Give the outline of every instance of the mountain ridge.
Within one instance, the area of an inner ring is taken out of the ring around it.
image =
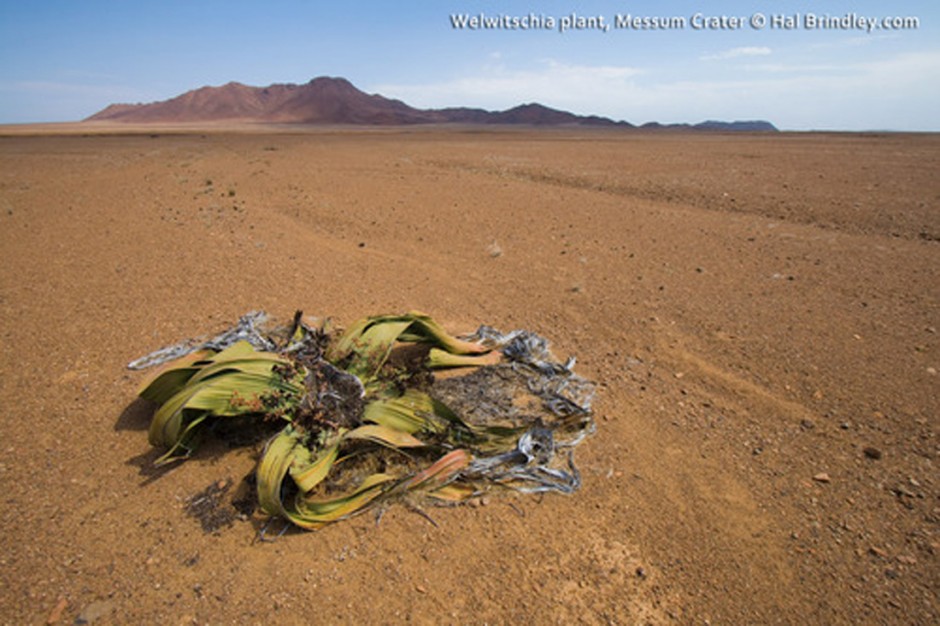
[[[480,108],[456,107],[437,109],[420,109],[412,107],[403,101],[361,91],[345,78],[321,76],[303,84],[277,83],[262,87],[255,87],[232,81],[220,86],[204,86],[163,101],[136,104],[120,103],[111,104],[82,121],[106,121],[136,123],[180,123],[229,121],[290,124],[389,125],[438,124],[478,124],[548,126],[575,126],[637,129],[634,124],[595,115],[579,115],[533,102],[519,105],[502,111],[491,111]],[[661,124],[654,122],[638,127],[647,130],[674,129],[751,131],[778,131],[772,123],[760,120],[725,122],[710,120],[699,124]]]

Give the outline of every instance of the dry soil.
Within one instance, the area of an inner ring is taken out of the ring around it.
[[[0,623],[245,623],[936,624],[940,619],[940,476],[937,472],[940,349],[940,137],[933,135],[777,134],[773,135],[450,129],[120,128],[81,125],[69,128],[0,128]],[[257,512],[241,520],[227,509],[253,468],[258,450],[211,443],[171,471],[154,472],[146,432],[151,409],[134,398],[147,374],[124,369],[128,361],[171,342],[223,329],[253,308],[287,319],[299,308],[342,325],[368,314],[423,309],[456,333],[485,322],[503,330],[525,327],[551,338],[557,356],[577,355],[577,372],[598,382],[597,433],[577,450],[584,486],[573,496],[494,495],[482,505],[430,510],[435,525],[402,506],[348,520],[318,532],[288,532],[272,543],[257,540],[265,520]],[[201,519],[192,506],[194,494],[219,498],[218,518]]]

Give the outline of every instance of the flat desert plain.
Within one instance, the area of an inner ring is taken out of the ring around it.
[[[0,134],[0,516],[0,623],[321,624],[333,623],[504,624],[936,624],[940,619],[940,475],[937,470],[940,393],[940,136],[891,134],[710,134],[551,130],[267,128],[133,128],[82,125],[62,128],[6,127]],[[343,326],[365,315],[419,309],[458,333],[486,323],[505,331],[524,327],[549,337],[556,357],[578,356],[576,371],[597,382],[596,433],[576,450],[584,485],[575,495],[495,493],[475,505],[430,509],[431,521],[404,506],[392,506],[379,522],[369,513],[314,532],[288,532],[272,542],[257,540],[265,521],[260,512],[234,519],[228,499],[209,512],[231,522],[214,528],[192,507],[196,495],[217,492],[234,501],[260,450],[208,441],[191,460],[156,472],[146,432],[152,410],[134,397],[148,373],[124,368],[135,357],[186,338],[221,331],[254,308],[288,321],[296,308]]]

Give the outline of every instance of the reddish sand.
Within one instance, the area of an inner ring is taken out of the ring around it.
[[[79,615],[96,623],[437,623],[927,624],[940,622],[940,480],[937,473],[940,297],[940,137],[933,135],[759,135],[440,129],[142,130],[88,126],[0,129],[0,485],[4,494],[0,573],[0,623],[73,623]],[[379,524],[367,514],[314,533],[289,532],[273,543],[257,542],[260,514],[208,534],[186,510],[187,499],[220,480],[238,484],[253,468],[257,450],[210,444],[171,472],[154,472],[146,432],[150,412],[133,398],[146,374],[125,370],[127,361],[177,340],[222,329],[248,310],[260,308],[287,319],[296,308],[346,324],[366,314],[421,309],[458,332],[486,322],[502,330],[526,327],[550,337],[558,356],[578,355],[578,372],[599,382],[596,435],[577,449],[584,485],[574,496],[493,496],[485,506],[431,510],[436,526],[402,506],[390,508]]]

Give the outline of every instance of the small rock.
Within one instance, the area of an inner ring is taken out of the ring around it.
[[[63,613],[68,606],[68,600],[65,596],[61,596],[47,619],[46,624],[51,625],[59,622]]]
[[[936,375],[937,373],[937,369],[933,367],[927,367],[926,370],[927,374],[932,375]]]
[[[882,458],[882,453],[879,449],[872,447],[865,447],[863,450],[864,455],[869,459],[878,460]]]
[[[646,577],[646,573],[645,569],[641,566],[638,566],[635,571],[636,576],[639,578],[644,578]]]
[[[882,558],[887,558],[887,552],[877,547],[873,546],[869,548],[869,552],[873,555]]]
[[[420,584],[416,586],[416,591],[422,594],[427,593],[427,589],[422,585],[421,586]]]
[[[828,473],[824,472],[820,472],[813,476],[813,480],[822,483],[828,483],[832,481]]]
[[[903,485],[899,485],[891,489],[896,496],[901,497],[915,498],[916,494],[909,489]]]
[[[810,430],[814,428],[815,427],[815,423],[811,420],[807,419],[802,419],[800,423],[801,428],[805,430]]]
[[[74,622],[77,625],[91,624],[95,621],[112,613],[115,607],[113,601],[107,600],[101,600],[90,603],[79,615]]]
[[[909,565],[913,565],[917,563],[917,559],[915,557],[907,555],[900,555],[895,558],[900,563]]]

